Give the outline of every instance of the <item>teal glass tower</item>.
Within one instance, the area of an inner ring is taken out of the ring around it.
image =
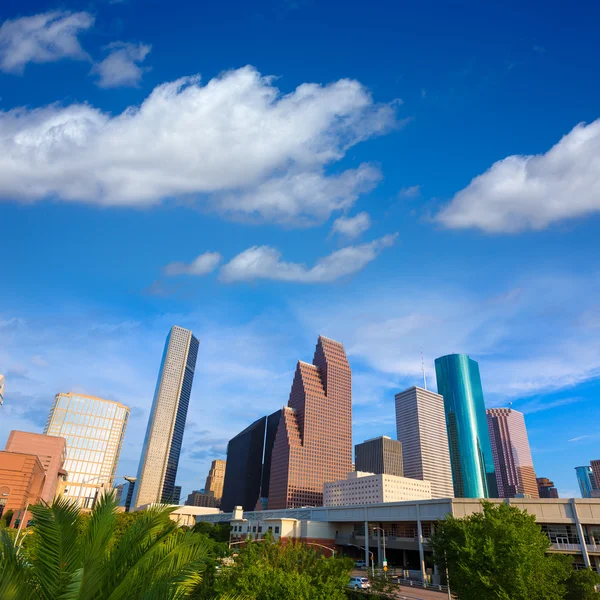
[[[464,354],[452,354],[435,359],[438,394],[443,395],[455,497],[460,498],[496,498],[498,494],[494,463],[487,422],[486,412],[478,363]]]
[[[575,468],[577,478],[582,498],[592,498],[592,491],[598,489],[596,480],[593,472],[591,466],[581,466]]]

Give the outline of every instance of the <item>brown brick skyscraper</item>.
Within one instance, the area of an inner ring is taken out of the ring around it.
[[[323,483],[344,479],[352,469],[351,370],[342,344],[324,337],[319,336],[312,364],[298,362],[288,404],[283,410],[278,427],[273,449],[268,509],[277,509],[307,506],[323,506]]]

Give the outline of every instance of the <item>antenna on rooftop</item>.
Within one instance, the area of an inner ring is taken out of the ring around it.
[[[427,390],[426,372],[425,371],[424,360],[423,351],[421,347],[422,372],[423,376],[424,389]]]

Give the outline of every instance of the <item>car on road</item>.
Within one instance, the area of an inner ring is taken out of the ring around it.
[[[366,561],[362,560],[359,560],[355,562],[355,567],[358,568],[366,568]]]
[[[347,587],[353,589],[368,589],[372,587],[367,577],[351,577]]]

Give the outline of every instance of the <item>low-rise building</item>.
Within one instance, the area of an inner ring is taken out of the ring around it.
[[[430,482],[385,474],[377,474],[355,471],[349,473],[347,479],[324,484],[324,506],[342,506],[372,504],[410,500],[428,499],[432,497]]]
[[[199,519],[199,517],[209,515],[215,515],[220,513],[219,509],[210,507],[185,506],[173,505],[174,509],[170,514],[170,518],[180,526],[193,527]],[[164,505],[154,503],[140,506],[135,509],[135,511],[144,510],[154,507],[164,507]]]
[[[193,490],[188,496],[184,504],[188,506],[207,507],[211,507],[216,508],[218,505],[218,500],[212,492],[206,493],[197,490]]]

